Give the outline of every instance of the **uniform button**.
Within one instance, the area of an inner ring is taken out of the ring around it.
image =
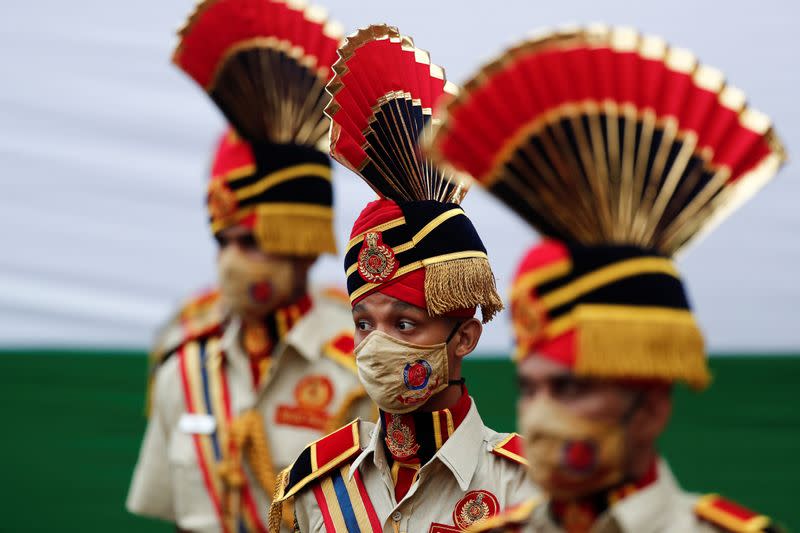
[[[395,511],[392,515],[392,519],[394,522],[398,522],[401,520],[402,516],[402,515],[399,511]]]

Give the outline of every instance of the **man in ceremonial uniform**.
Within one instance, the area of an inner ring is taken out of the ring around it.
[[[376,102],[369,116],[361,116],[355,130],[336,132],[332,155],[361,175],[381,197],[367,205],[353,225],[344,265],[355,327],[356,359],[360,380],[381,411],[378,424],[357,421],[310,445],[281,476],[270,522],[281,514],[281,503],[293,497],[297,530],[304,532],[458,532],[533,494],[533,487],[526,481],[519,436],[498,434],[485,426],[461,374],[462,359],[474,350],[482,333],[482,322],[475,317],[478,306],[486,323],[502,308],[484,246],[459,203],[465,190],[453,176],[428,166],[426,175],[419,171],[428,164],[416,157],[416,140],[425,118],[426,94],[446,91],[441,69],[418,59],[425,57],[412,41],[389,26],[372,26],[349,37],[339,52],[341,59],[333,68],[337,73],[329,86],[334,96],[329,108],[336,131],[343,114],[359,113],[347,96],[349,90],[371,92],[358,84],[362,76],[371,76]],[[349,132],[364,131],[367,122],[371,125],[362,143],[367,154],[404,134],[410,136],[399,152],[357,164],[343,148],[352,145]],[[411,72],[419,66],[426,93],[411,80],[391,73]],[[388,110],[407,105],[405,116],[392,116]]]
[[[476,525],[471,531],[517,531],[555,533],[675,533],[725,531],[748,532],[777,530],[769,519],[715,495],[691,495],[681,490],[656,445],[671,415],[673,383],[681,382],[700,390],[709,384],[703,337],[690,310],[686,292],[672,257],[778,170],[785,154],[766,117],[746,107],[740,91],[726,87],[719,72],[699,64],[687,51],[670,49],[663,41],[624,29],[595,26],[546,34],[515,46],[465,85],[470,88],[448,104],[429,147],[440,161],[471,174],[546,237],[525,255],[511,289],[511,309],[517,340],[518,426],[524,439],[530,475],[546,494]],[[496,121],[491,129],[481,128],[489,114]],[[615,73],[626,82],[614,86]]]
[[[326,98],[324,90],[338,39],[318,17],[282,2],[263,2],[270,17],[261,16],[253,3],[240,0],[204,1],[183,29],[174,62],[206,89],[234,127],[222,137],[213,164],[207,199],[211,226],[218,245],[219,290],[207,292],[188,303],[161,339],[159,364],[153,374],[150,417],[126,504],[131,512],[174,522],[179,530],[211,532],[267,531],[266,520],[275,477],[310,442],[358,416],[377,416],[356,375],[350,312],[346,301],[329,293],[310,294],[307,273],[319,254],[336,252],[332,229],[331,160],[315,146],[326,138],[328,122],[322,112]],[[292,39],[306,51],[300,55],[268,45],[277,34],[284,39],[288,24],[292,25]],[[315,42],[320,48],[305,46],[304,38]]]

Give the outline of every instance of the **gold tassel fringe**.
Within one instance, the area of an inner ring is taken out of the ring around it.
[[[425,293],[428,310],[432,316],[440,316],[455,310],[480,306],[483,324],[489,322],[503,307],[502,301],[497,292],[495,279],[487,259],[471,257],[426,265],[425,282]]]
[[[601,377],[631,379],[659,379],[684,382],[696,390],[706,389],[711,379],[706,360],[703,337],[690,311],[664,308],[604,305],[581,305],[576,308],[577,354],[575,369],[577,374]]]
[[[258,243],[262,250],[271,253],[293,256],[315,256],[326,253],[336,254],[336,244],[333,232],[332,217],[313,213],[283,214],[279,213],[269,214],[257,212],[257,219],[254,231]]]
[[[292,505],[287,506],[284,510],[284,502],[283,498],[284,488],[288,479],[289,467],[279,473],[275,481],[275,489],[273,493],[268,516],[268,531],[272,532],[276,532],[280,531],[281,522],[282,518],[286,522],[286,514],[292,515],[291,521],[287,523],[292,528],[294,520],[293,517]]]

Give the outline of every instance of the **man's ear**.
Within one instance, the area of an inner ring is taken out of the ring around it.
[[[475,318],[470,318],[461,324],[453,338],[454,346],[454,355],[459,358],[463,358],[472,352],[476,347],[482,333],[482,325],[480,321]]]
[[[645,390],[642,398],[642,404],[634,416],[638,420],[632,420],[632,425],[636,427],[637,437],[644,442],[651,442],[658,438],[666,428],[670,418],[672,410],[672,398],[671,387],[667,385],[660,385],[649,388]]]

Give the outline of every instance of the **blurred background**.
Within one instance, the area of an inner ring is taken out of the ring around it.
[[[206,221],[204,195],[211,151],[224,122],[207,97],[169,63],[176,29],[193,6],[189,0],[123,2],[44,0],[0,3],[0,53],[3,69],[0,97],[0,160],[3,172],[0,214],[0,406],[5,429],[0,440],[2,531],[159,531],[169,527],[127,515],[123,503],[144,425],[143,408],[147,350],[157,325],[191,292],[214,283],[214,245]],[[800,475],[800,314],[797,266],[800,262],[799,170],[790,163],[771,185],[679,261],[712,353],[715,384],[701,396],[678,390],[674,420],[661,446],[686,489],[721,493],[800,528],[794,490]],[[694,51],[703,62],[718,67],[748,93],[753,105],[772,116],[792,158],[800,140],[800,62],[797,58],[798,6],[793,2],[604,1],[590,0],[475,2],[409,0],[405,2],[330,0],[324,4],[348,31],[377,21],[395,24],[447,70],[449,80],[460,83],[485,61],[534,28],[598,21],[632,26]],[[514,429],[514,393],[507,317],[492,322],[467,370],[468,382],[489,424],[501,430]],[[487,244],[500,287],[508,287],[516,260],[537,238],[529,228],[478,189],[463,204]],[[335,177],[338,237],[343,242],[359,210],[372,197],[367,186],[338,166]],[[325,258],[312,272],[317,283],[342,285],[341,258]]]

